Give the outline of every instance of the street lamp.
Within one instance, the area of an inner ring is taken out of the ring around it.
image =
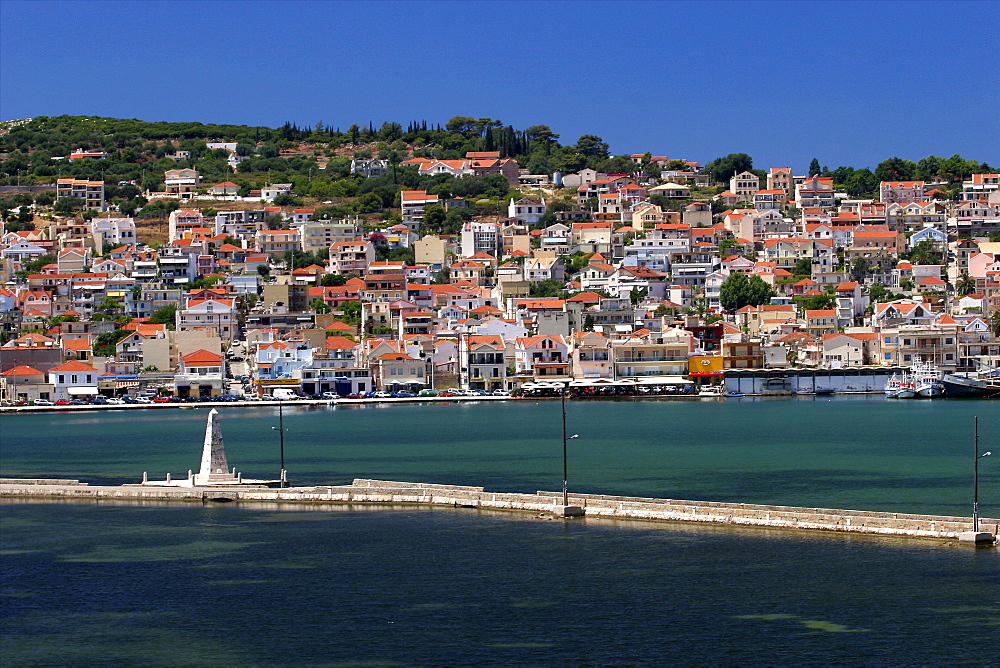
[[[563,497],[563,506],[568,508],[568,468],[567,445],[566,410],[565,411],[566,389],[565,383],[562,388],[561,397],[562,427],[562,447],[563,469],[563,485],[562,489]],[[577,433],[568,438],[575,439],[579,437]]]
[[[973,515],[973,532],[978,534],[979,528],[978,503],[978,464],[980,459],[990,456],[993,454],[989,451],[979,454],[979,447],[978,416],[975,416],[974,454],[974,492]]]
[[[284,488],[286,485],[286,475],[284,459],[284,434],[285,430],[283,426],[283,405],[279,402],[279,426],[277,427],[272,426],[271,429],[279,431],[280,455],[280,464],[279,487]]]

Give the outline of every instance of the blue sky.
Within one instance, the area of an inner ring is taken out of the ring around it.
[[[645,152],[704,162],[731,152],[749,152],[756,167],[789,166],[802,172],[814,155],[826,166],[873,167],[885,157],[919,158],[932,154],[1000,163],[1000,2],[332,2],[84,2],[0,0],[0,119],[69,114],[278,126],[287,120],[310,126],[319,121],[346,129],[352,123],[422,120],[443,124],[454,115],[496,118],[520,128],[546,123],[569,144],[585,133],[601,135],[615,154]]]

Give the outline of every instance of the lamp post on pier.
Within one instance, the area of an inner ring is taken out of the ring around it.
[[[558,514],[564,517],[579,516],[584,514],[583,508],[577,506],[570,506],[568,499],[568,457],[567,440],[579,438],[578,433],[567,438],[566,415],[566,400],[567,384],[564,383],[561,390],[562,445],[563,480],[562,493],[562,505],[558,512]]]
[[[995,542],[996,536],[989,532],[980,532],[979,527],[978,496],[979,481],[978,468],[980,459],[991,456],[992,452],[979,453],[979,447],[978,415],[974,419],[974,477],[973,500],[972,532],[960,532],[959,541],[979,545],[990,545]]]
[[[284,434],[285,430],[283,426],[283,406],[280,402],[278,405],[279,411],[279,425],[277,428],[272,426],[271,429],[279,431],[280,472],[279,475],[279,487],[284,488],[286,485],[286,474],[284,458]]]
[[[991,456],[992,453],[988,451],[982,454],[979,453],[979,448],[978,415],[975,419],[974,456],[974,492],[973,515],[973,532],[979,532],[978,497],[978,491],[979,483],[978,471],[979,459]]]

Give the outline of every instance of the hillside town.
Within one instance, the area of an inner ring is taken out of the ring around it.
[[[555,382],[605,390],[624,383],[667,395],[720,384],[727,371],[749,369],[840,369],[932,363],[944,372],[971,371],[1000,361],[1000,174],[978,172],[962,180],[957,198],[939,197],[948,181],[881,180],[877,197],[859,197],[837,190],[833,178],[774,166],[763,173],[742,169],[720,183],[698,163],[645,153],[630,156],[635,169],[619,174],[584,168],[571,173],[533,174],[497,149],[446,159],[412,154],[351,158],[351,179],[380,178],[397,168],[459,182],[507,180],[492,210],[453,193],[398,188],[390,216],[338,215],[337,202],[298,196],[296,183],[268,183],[252,189],[231,180],[207,181],[191,166],[161,171],[156,189],[142,190],[143,201],[162,206],[162,217],[126,215],[106,197],[106,181],[63,177],[24,192],[52,194],[5,212],[0,244],[0,397],[6,403],[93,401],[95,397],[148,396],[191,398],[301,396],[426,396],[447,390],[507,394]],[[211,147],[224,152],[235,179],[244,158],[231,143]],[[101,163],[106,152],[78,150],[64,160]]]

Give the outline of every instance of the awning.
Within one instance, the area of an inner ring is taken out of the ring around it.
[[[680,376],[657,376],[655,377],[643,377],[636,380],[637,384],[642,385],[678,385],[693,384],[693,382]]]
[[[97,387],[67,387],[67,392],[70,396],[91,395],[95,395],[99,393]]]

